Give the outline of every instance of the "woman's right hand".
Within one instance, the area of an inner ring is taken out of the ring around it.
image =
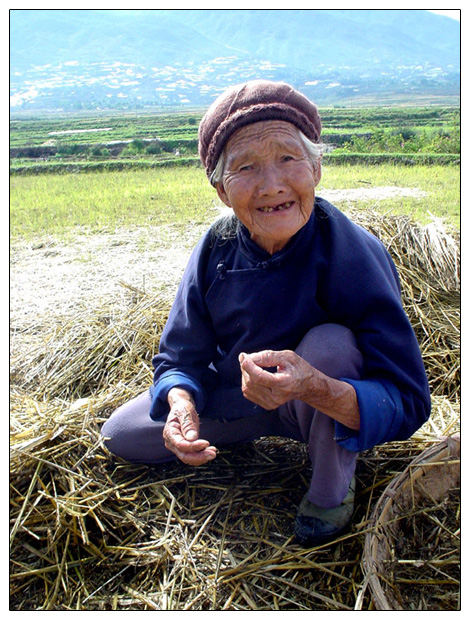
[[[207,463],[216,457],[217,451],[215,447],[210,445],[207,440],[199,439],[199,419],[192,396],[186,390],[179,388],[172,388],[168,394],[170,409],[163,433],[165,447],[172,452],[183,462],[189,465],[198,466]]]

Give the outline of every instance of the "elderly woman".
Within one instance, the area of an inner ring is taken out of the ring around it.
[[[409,437],[429,417],[430,401],[428,385],[416,338],[401,305],[399,281],[392,260],[380,242],[314,193],[321,176],[320,132],[321,124],[316,106],[287,84],[255,80],[229,89],[210,106],[199,127],[199,153],[207,174],[222,202],[233,210],[233,216],[213,225],[195,248],[186,269],[154,360],[154,383],[150,389],[117,410],[101,430],[109,450],[129,461],[156,464],[176,457],[188,465],[201,465],[217,457],[217,447],[277,434],[307,443],[312,470],[310,484],[298,509],[294,529],[298,542],[312,546],[337,536],[348,527],[353,512],[356,454],[381,443]]]

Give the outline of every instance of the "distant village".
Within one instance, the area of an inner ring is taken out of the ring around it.
[[[140,109],[150,106],[175,107],[206,106],[229,84],[255,78],[288,80],[322,105],[353,99],[359,95],[389,90],[411,90],[418,85],[422,93],[427,87],[432,90],[441,80],[446,81],[450,69],[419,65],[401,66],[393,68],[382,67],[380,72],[362,71],[346,66],[317,65],[313,75],[296,76],[292,68],[284,64],[276,64],[266,60],[241,59],[235,55],[215,58],[201,63],[195,63],[145,67],[141,65],[118,62],[99,62],[83,64],[73,61],[32,67],[24,72],[12,71],[10,81],[10,102],[12,112],[52,107],[66,111],[85,109]]]

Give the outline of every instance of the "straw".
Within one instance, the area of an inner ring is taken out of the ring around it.
[[[423,449],[440,441],[440,437],[459,430],[459,266],[457,239],[437,229],[424,231],[405,218],[383,218],[373,214],[356,218],[380,235],[396,260],[403,284],[403,298],[420,341],[433,392],[433,418],[410,440],[386,444],[359,455],[357,499],[352,529],[339,540],[307,550],[293,543],[292,526],[298,504],[308,483],[310,470],[305,445],[282,438],[264,438],[249,444],[221,450],[213,463],[193,469],[175,461],[157,468],[130,464],[113,457],[102,447],[99,427],[116,407],[148,387],[152,379],[151,364],[169,308],[167,302],[129,288],[127,303],[118,308],[99,304],[93,308],[77,307],[74,316],[66,316],[36,336],[26,354],[20,346],[12,359],[10,489],[10,609],[18,610],[335,610],[374,607],[360,568],[365,536],[371,529],[373,508],[384,489]],[[453,551],[435,558],[428,581],[453,580]]]
[[[460,442],[456,436],[427,449],[410,463],[407,469],[389,484],[376,505],[372,519],[373,528],[366,534],[364,556],[365,580],[370,588],[374,601],[380,610],[456,610],[460,608]]]

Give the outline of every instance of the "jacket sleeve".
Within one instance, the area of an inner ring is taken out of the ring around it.
[[[180,387],[189,391],[195,399],[196,408],[199,412],[204,408],[206,397],[202,382],[202,378],[212,360],[216,349],[216,340],[205,302],[205,288],[208,247],[208,239],[206,235],[198,244],[190,257],[160,340],[159,352],[152,360],[154,371],[154,383],[151,389],[152,403],[150,414],[152,419],[163,419],[168,413],[167,395],[171,388]]]
[[[361,451],[369,449],[378,444],[410,437],[429,417],[431,407],[428,382],[417,340],[409,320],[402,306],[398,274],[390,256],[380,241],[363,230],[360,235],[349,240],[351,247],[342,247],[342,254],[348,258],[333,266],[334,276],[329,278],[329,290],[328,295],[335,320],[349,327],[354,333],[364,361],[361,380],[341,378],[355,387],[360,413],[360,431],[354,431],[336,422],[336,441],[350,451]]]

